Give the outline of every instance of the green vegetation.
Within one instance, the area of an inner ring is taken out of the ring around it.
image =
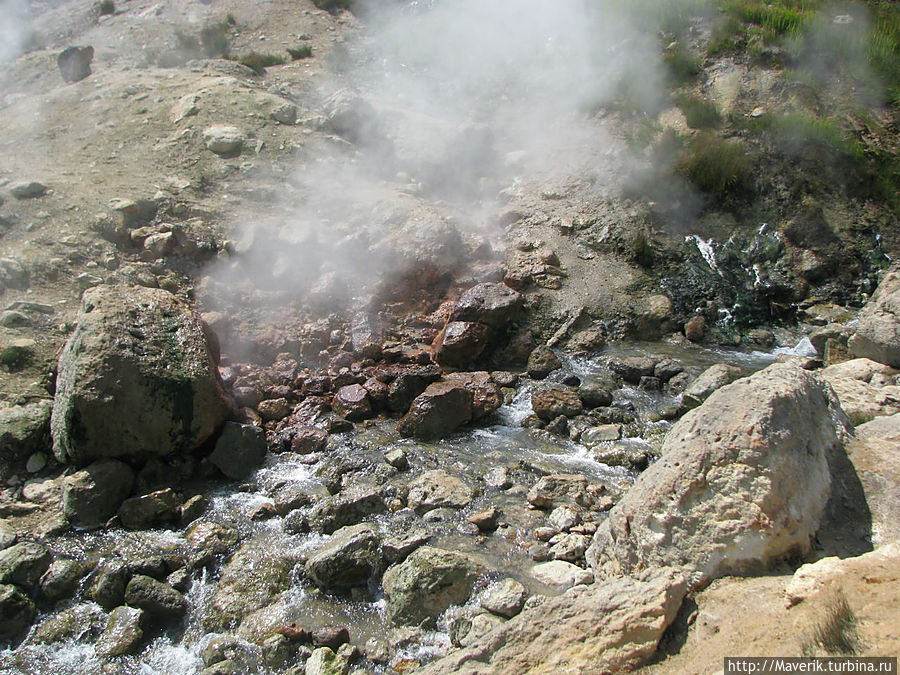
[[[649,269],[653,263],[653,250],[649,238],[644,230],[642,229],[636,232],[631,242],[631,251],[633,259],[638,265]]]
[[[746,30],[744,24],[737,18],[733,16],[723,16],[714,25],[710,39],[707,45],[707,55],[713,57],[736,51],[745,41],[746,37]]]
[[[260,75],[265,74],[265,68],[286,63],[286,58],[282,56],[270,54],[262,54],[254,51],[242,56],[227,56],[228,60],[233,60],[251,69],[256,73]]]
[[[670,84],[675,87],[681,86],[692,83],[696,80],[702,69],[702,65],[699,59],[686,49],[679,42],[675,46],[667,50],[664,55],[664,60],[667,68]]]
[[[723,0],[718,4],[721,10],[743,22],[753,24],[764,29],[767,42],[781,36],[798,37],[807,23],[814,15],[821,4],[820,0],[779,0],[775,2],[767,2],[763,0]]]
[[[849,159],[858,160],[864,159],[863,147],[840,125],[835,120],[820,118],[808,113],[795,112],[777,115],[769,114],[751,120],[746,124],[750,130],[759,133],[767,133],[773,136],[773,140],[783,146],[814,146],[819,150],[839,154]]]
[[[687,93],[679,94],[675,99],[676,104],[682,111],[685,116],[688,125],[694,129],[709,129],[717,127],[721,124],[722,119],[714,103],[702,97]]]
[[[292,60],[299,60],[309,58],[312,56],[312,45],[301,45],[294,48],[286,48]]]
[[[745,144],[739,140],[725,140],[711,133],[702,133],[694,137],[683,151],[675,164],[675,171],[702,192],[725,204],[744,195],[751,190],[752,168]]]
[[[887,100],[896,109],[900,109],[900,6],[893,2],[882,2],[875,8],[875,25],[871,33],[868,43],[867,58],[869,63],[883,79],[886,85]]]
[[[821,622],[817,625],[810,640],[805,643],[802,648],[804,654],[814,654],[817,647],[823,648],[827,653],[834,654],[854,655],[858,653],[860,640],[857,629],[857,619],[844,594],[839,591],[830,601],[825,610],[825,615]]]
[[[101,0],[98,4],[98,8],[100,15],[111,15],[115,14],[115,5],[113,0]]]

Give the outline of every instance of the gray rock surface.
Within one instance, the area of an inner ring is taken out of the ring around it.
[[[37,542],[22,542],[0,551],[0,584],[15,584],[27,590],[34,589],[50,565],[52,557],[49,549],[44,545]]]
[[[900,368],[900,267],[895,266],[885,275],[872,297],[862,310],[856,332],[847,342],[852,354],[858,357],[867,358],[894,367]]]
[[[369,523],[363,523],[338,529],[323,547],[315,551],[309,558],[305,567],[307,576],[320,588],[326,590],[343,589],[366,583],[380,564],[379,547],[380,540],[375,526]]]
[[[125,600],[128,605],[145,610],[149,615],[172,618],[179,618],[187,612],[187,603],[183,595],[167,584],[145,575],[138,574],[133,576],[125,588]]]
[[[131,491],[134,480],[134,473],[128,465],[118,460],[108,459],[93,462],[82,470],[63,478],[63,495],[62,502],[64,515],[73,526],[93,527],[104,523],[117,512],[118,508]]]
[[[792,364],[776,364],[714,392],[701,407],[685,415],[668,433],[659,460],[643,473],[598,529],[587,557],[598,579],[639,572],[652,567],[681,566],[691,588],[699,588],[719,576],[760,571],[786,557],[808,552],[830,494],[829,455],[840,451],[849,426],[832,393],[813,375]]]
[[[474,496],[474,491],[459,479],[441,470],[426,471],[410,483],[408,489],[407,503],[410,508],[421,514],[437,508],[446,508],[461,509],[468,505]]]
[[[664,567],[639,579],[624,577],[589,586],[580,586],[523,612],[476,641],[473,645],[434,662],[422,670],[423,675],[486,675],[490,673],[511,673],[536,675],[544,673],[619,673],[634,670],[652,657],[664,632],[675,618],[686,592],[686,582],[676,571]]]
[[[469,597],[476,579],[485,570],[479,563],[469,556],[462,553],[425,546],[416,550],[403,562],[387,570],[383,578],[383,589],[391,620],[397,624],[417,625],[424,621],[434,618],[453,604],[462,604]]]
[[[106,657],[114,657],[134,653],[140,646],[144,638],[144,630],[143,626],[146,620],[144,611],[137,608],[125,606],[119,606],[112,610],[107,624],[96,643],[96,649],[99,654]]]
[[[0,587],[0,640],[11,640],[23,631],[31,622],[35,616],[36,610],[34,603],[19,589],[14,585],[3,583]]]
[[[170,487],[143,495],[126,499],[117,510],[119,518],[125,528],[135,530],[168,525],[178,521],[181,516],[181,503],[176,493]]]
[[[225,418],[227,407],[206,330],[198,316],[185,304],[167,291],[140,287],[99,287],[85,292],[77,326],[60,356],[51,424],[54,452],[61,462],[87,463],[98,458],[164,456],[177,451],[192,451],[210,437]]]
[[[50,447],[50,415],[52,408],[50,401],[38,401],[25,405],[0,408],[0,475],[5,471],[4,467],[27,460],[31,454]]]
[[[695,408],[701,404],[716,390],[740,378],[742,373],[740,368],[726,364],[720,363],[709,367],[692,382],[683,393],[683,406],[688,409]]]
[[[415,437],[421,440],[436,440],[446,435],[472,419],[473,394],[461,384],[441,381],[430,384],[412,403],[408,413],[400,421],[398,429],[402,435]]]
[[[232,479],[239,480],[250,474],[263,460],[267,451],[265,432],[258,427],[230,422],[226,422],[211,454],[209,459],[223,474]]]

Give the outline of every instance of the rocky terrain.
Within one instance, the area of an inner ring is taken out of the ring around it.
[[[897,133],[900,15],[891,3],[850,4],[839,12],[816,2],[539,3],[410,3],[271,0],[267,3],[48,0],[0,7],[0,295],[0,671],[14,673],[495,673],[716,672],[724,656],[897,655],[900,552],[900,296]]]

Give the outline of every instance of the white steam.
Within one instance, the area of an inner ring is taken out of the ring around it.
[[[0,0],[0,67],[4,66],[19,56],[24,45],[27,32],[27,26],[26,15],[27,5],[25,0]]]

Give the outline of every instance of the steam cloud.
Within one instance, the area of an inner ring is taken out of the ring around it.
[[[23,46],[27,28],[26,15],[26,0],[0,0],[0,67],[5,66],[19,55]]]

